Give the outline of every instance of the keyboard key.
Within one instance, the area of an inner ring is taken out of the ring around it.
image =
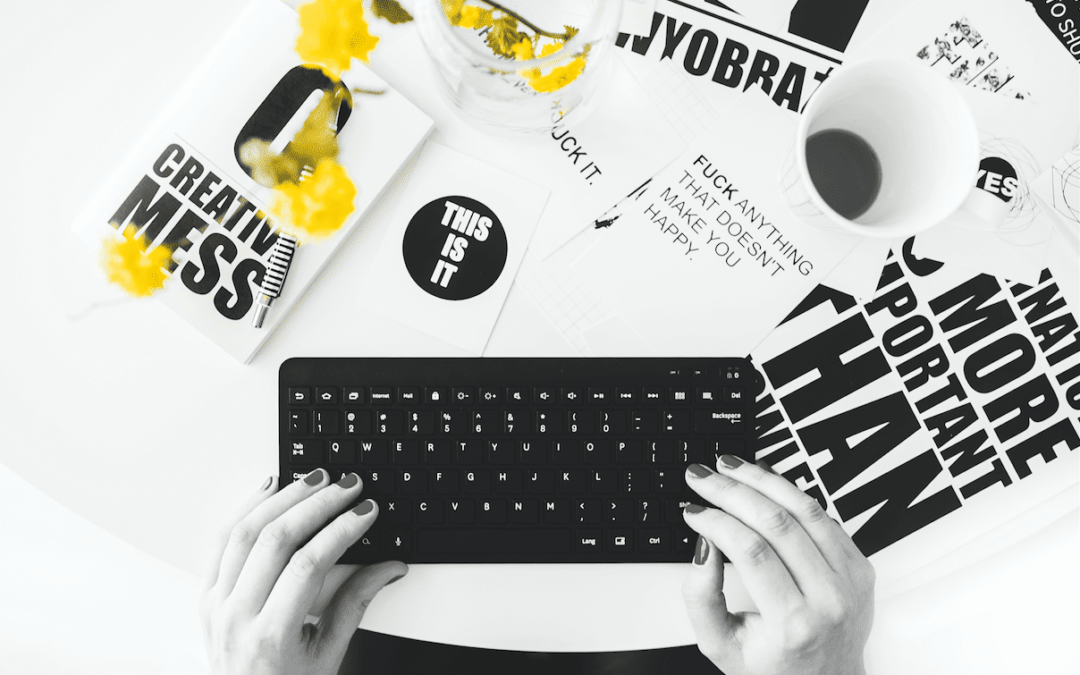
[[[575,548],[578,552],[595,553],[602,551],[602,531],[598,529],[580,529],[575,531],[575,539],[574,537]]]
[[[459,490],[459,471],[455,469],[447,469],[443,470],[430,471],[432,491],[436,494],[447,495],[457,494]]]
[[[723,390],[723,402],[728,404],[740,406],[743,404],[743,391],[740,389],[725,387]]]
[[[397,472],[397,490],[403,494],[424,494],[427,490],[427,475],[425,471],[421,470],[403,470]]]
[[[397,401],[401,404],[414,404],[419,402],[420,394],[419,388],[415,387],[398,387],[397,392]]]
[[[616,399],[619,403],[626,404],[632,404],[637,402],[637,390],[633,388],[618,388],[616,391]]]
[[[381,387],[370,387],[370,400],[372,404],[389,404],[393,402],[393,395],[392,388],[380,386]]]
[[[593,410],[579,410],[577,411],[571,411],[567,413],[567,425],[566,430],[568,434],[583,435],[592,434],[595,426],[595,415]]]
[[[589,401],[594,404],[601,403],[610,403],[612,395],[610,389],[603,387],[593,387],[589,389]]]
[[[295,465],[308,465],[313,466],[323,463],[323,455],[324,447],[322,441],[312,440],[295,440],[290,442],[290,448],[289,463]]]
[[[371,415],[369,410],[345,410],[345,433],[351,435],[367,435],[371,433]]]
[[[457,525],[472,524],[475,522],[475,501],[466,499],[462,500],[453,499],[448,501],[446,511],[448,523]]]
[[[506,402],[512,404],[527,404],[529,401],[529,393],[527,388],[521,387],[509,387],[507,390]]]
[[[306,410],[289,410],[289,426],[290,434],[297,435],[304,435],[310,432],[308,423],[310,413]]]
[[[351,404],[361,404],[365,403],[365,389],[362,387],[343,387],[343,402]]]
[[[384,440],[360,441],[360,458],[361,464],[370,465],[389,464],[389,444]]]
[[[656,410],[634,410],[631,415],[631,430],[636,434],[653,434],[657,433],[658,427],[658,415]]]
[[[318,435],[337,435],[340,431],[340,413],[335,410],[316,410],[313,413],[312,432]]]
[[[448,400],[448,392],[446,388],[442,387],[429,387],[425,389],[425,399],[427,403],[440,403]]]
[[[355,441],[349,440],[333,441],[329,442],[328,446],[330,451],[329,458],[329,463],[337,465],[342,464],[353,465],[357,463],[356,446]]]
[[[389,551],[392,557],[410,551],[412,547],[411,533],[406,530],[393,530],[381,534],[386,542],[385,549]]]
[[[407,524],[411,522],[411,501],[407,499],[397,498],[384,500],[380,505],[380,511],[379,520],[394,524]]]
[[[291,387],[288,392],[288,397],[290,405],[306,405],[310,403],[310,389],[306,387]]]
[[[672,411],[664,411],[662,414],[663,423],[662,430],[665,434],[672,434],[685,435],[690,432],[690,411],[686,410],[674,410]]]
[[[580,441],[552,441],[551,448],[551,463],[557,465],[577,464],[581,462],[582,448]]]
[[[375,429],[377,434],[382,435],[395,436],[400,435],[404,432],[405,420],[404,411],[400,410],[387,410],[376,413],[376,422]]]
[[[591,472],[589,490],[593,494],[615,494],[617,491],[617,471],[614,469],[600,469]]]
[[[684,404],[688,403],[692,400],[690,390],[684,387],[675,387],[669,389],[669,402],[676,404]]]
[[[435,433],[436,419],[435,411],[431,410],[420,410],[418,411],[408,411],[407,416],[408,433],[416,435],[429,436]]]
[[[574,522],[578,524],[601,524],[603,521],[603,514],[604,502],[599,499],[586,499],[577,501],[575,511],[575,518]]]
[[[414,440],[406,440],[404,441],[395,441],[392,445],[392,460],[393,464],[414,466],[420,463],[420,446],[418,441]]]
[[[533,400],[539,405],[550,405],[554,403],[558,400],[557,395],[557,389],[550,387],[544,387],[542,388],[534,388],[533,393]]]
[[[525,483],[525,491],[530,494],[549,495],[554,492],[554,472],[550,470],[536,470],[527,473]]]
[[[487,463],[492,464],[499,464],[506,465],[514,463],[514,448],[515,446],[513,441],[487,441]]]
[[[615,459],[617,464],[639,464],[642,460],[642,446],[641,441],[635,440],[627,441],[616,441],[615,446]]]
[[[606,411],[601,411],[599,432],[603,434],[624,434],[627,430],[627,412],[624,410],[610,410]]]
[[[558,490],[559,494],[580,494],[585,493],[588,476],[586,470],[570,469],[572,470],[560,471],[557,478]]]
[[[455,404],[464,405],[471,405],[474,401],[474,390],[470,387],[454,387],[451,392],[452,400]]]
[[[544,524],[566,524],[570,522],[570,501],[563,499],[547,499],[541,501],[541,517]]]
[[[583,447],[584,451],[583,455],[584,463],[594,465],[606,465],[611,463],[612,459],[612,447],[610,441],[602,440],[597,441],[588,441],[584,442]]]
[[[500,388],[490,387],[480,387],[479,392],[478,399],[480,403],[485,404],[492,405],[500,403],[502,398]]]
[[[375,469],[360,473],[364,484],[363,490],[365,494],[376,495],[382,495],[393,494],[394,488],[392,474],[390,471],[382,469]]]
[[[565,404],[577,405],[585,401],[585,390],[581,388],[561,388],[561,394],[562,402]]]
[[[620,552],[633,550],[633,530],[629,528],[613,528],[604,530],[604,550],[607,552]]]
[[[643,389],[642,401],[646,403],[664,403],[664,389],[657,387],[647,387]]]
[[[486,525],[495,524],[506,524],[508,516],[506,501],[501,499],[485,499],[479,501],[479,522]]]
[[[660,512],[661,506],[659,500],[654,499],[638,500],[637,519],[638,523],[654,524],[660,522]]]
[[[435,440],[424,443],[424,463],[431,465],[443,465],[451,463],[452,451],[452,447],[449,440]]]
[[[483,462],[484,448],[483,442],[478,440],[470,440],[466,441],[458,441],[456,446],[455,463],[460,464],[480,464]]]
[[[417,500],[416,505],[415,517],[418,524],[441,524],[443,520],[444,503],[440,500]]]
[[[482,469],[467,471],[465,474],[465,494],[476,495],[487,495],[492,492],[491,479],[491,474],[490,470]]]
[[[338,403],[337,388],[335,387],[318,387],[315,391],[315,403],[319,405],[334,405]]]
[[[494,473],[495,479],[495,492],[498,494],[521,494],[523,490],[524,477],[522,471],[517,469],[511,469],[504,471],[497,471]]]
[[[536,433],[542,435],[550,435],[562,433],[563,429],[562,421],[562,417],[557,411],[547,410],[538,410],[535,414],[536,423],[534,428]]]
[[[696,400],[700,403],[709,404],[713,404],[721,401],[722,390],[717,387],[709,387],[705,388],[698,388],[696,391]]]
[[[675,462],[675,450],[674,441],[670,440],[650,441],[648,445],[649,451],[648,461],[652,464],[669,465]]]
[[[605,522],[612,524],[630,524],[634,522],[633,505],[633,500],[625,498],[608,499],[605,517]]]
[[[528,431],[529,426],[528,413],[512,411],[505,411],[504,416],[503,433],[509,435],[520,435]]]
[[[501,421],[501,417],[498,410],[488,409],[475,411],[471,413],[472,423],[472,429],[473,433],[483,435],[494,435],[498,433]]]
[[[418,530],[417,550],[422,553],[430,553],[479,555],[500,553],[537,554],[569,553],[570,549],[570,531],[561,529],[538,528],[529,530],[504,528],[472,529],[459,529],[442,528]]]
[[[453,410],[439,412],[439,432],[445,434],[462,434],[466,433],[469,423],[469,415],[467,411],[461,410]]]
[[[536,524],[539,522],[539,514],[537,501],[532,499],[526,499],[522,500],[510,500],[510,520],[511,524],[525,525]]]
[[[740,433],[742,424],[742,412],[738,411],[700,410],[695,413],[694,432],[701,434],[721,434]]]
[[[546,455],[549,448],[547,441],[520,441],[519,446],[518,461],[524,465],[535,465],[544,464]]]
[[[649,471],[641,469],[621,471],[620,482],[620,492],[628,494],[643,494],[649,492],[650,480]]]
[[[638,534],[638,547],[640,551],[670,551],[672,543],[670,530],[664,529],[641,529]]]

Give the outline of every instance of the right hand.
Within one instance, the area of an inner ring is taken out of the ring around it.
[[[701,497],[720,508],[686,507],[684,519],[699,534],[698,551],[683,588],[686,607],[702,652],[727,675],[864,675],[863,651],[872,626],[875,574],[872,566],[844,531],[815,501],[781,476],[725,454],[717,464],[718,472],[697,464],[687,470],[687,482]],[[729,613],[723,592],[724,562],[721,550],[728,556],[760,612]]]
[[[274,479],[268,481],[262,490],[252,496],[226,526],[219,537],[203,593],[201,608],[205,641],[212,672],[219,675],[333,675],[337,673],[349,643],[368,605],[383,586],[407,574],[408,566],[395,560],[367,566],[336,566],[335,561],[369,529],[379,512],[371,499],[341,514],[359,495],[362,481],[353,473],[331,486],[326,470],[320,469],[276,492]],[[317,622],[307,622],[308,615],[318,612],[320,595],[332,596]]]

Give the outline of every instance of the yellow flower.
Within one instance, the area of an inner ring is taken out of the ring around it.
[[[565,65],[555,67],[546,75],[542,75],[540,69],[528,69],[520,72],[534,90],[543,93],[547,93],[557,91],[576,79],[583,71],[586,65],[587,56],[591,45],[587,45],[582,53]],[[516,58],[520,60],[527,60],[533,58],[534,53],[530,43],[523,41],[517,44],[512,48]],[[544,46],[541,51],[540,58],[546,57],[559,51],[564,46],[560,43],[552,43]]]
[[[326,237],[339,229],[353,211],[353,200],[358,192],[343,167],[331,158],[323,158],[316,166],[313,173],[297,183],[289,182],[283,183],[275,188],[269,207],[272,214],[283,230],[293,232],[303,241]]]
[[[353,56],[367,63],[369,54],[376,46],[380,38],[371,34],[363,12],[362,0],[315,0],[299,8],[299,19],[301,32],[296,44],[296,51],[304,61],[322,64],[335,75],[339,75],[350,67]]]
[[[143,251],[150,243],[143,237],[136,237],[137,228],[133,225],[129,225],[122,234],[122,240],[110,236],[103,244],[100,261],[109,282],[117,285],[131,295],[142,297],[149,296],[162,287],[167,277],[164,270],[172,253],[170,249],[164,246],[158,246],[148,251]]]

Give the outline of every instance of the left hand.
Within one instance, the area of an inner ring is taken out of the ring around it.
[[[217,675],[335,675],[366,608],[381,588],[409,571],[404,562],[390,561],[364,567],[334,565],[341,555],[367,531],[379,513],[376,503],[367,499],[356,508],[342,513],[360,494],[361,481],[354,473],[331,485],[326,470],[320,469],[276,492],[274,479],[250,497],[219,536],[200,606],[211,669]],[[333,595],[317,623],[307,622],[307,616],[320,611],[318,598],[328,590]]]

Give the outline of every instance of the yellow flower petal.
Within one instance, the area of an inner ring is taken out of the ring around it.
[[[315,0],[300,7],[299,18],[301,32],[296,45],[296,51],[303,60],[323,65],[335,75],[339,75],[350,67],[353,56],[367,63],[369,54],[376,46],[380,38],[371,34],[364,14],[362,0]]]
[[[143,237],[135,237],[137,230],[134,225],[129,225],[122,234],[122,239],[111,237],[104,241],[100,261],[109,282],[117,285],[131,295],[141,297],[149,296],[162,287],[167,277],[164,270],[172,253],[167,247],[159,246],[144,252],[149,243]]]
[[[326,237],[340,229],[353,210],[353,203],[357,190],[342,166],[332,159],[326,158],[319,162],[313,173],[298,183],[286,182],[275,188],[269,207],[275,219],[282,228],[295,233],[303,241]]]

